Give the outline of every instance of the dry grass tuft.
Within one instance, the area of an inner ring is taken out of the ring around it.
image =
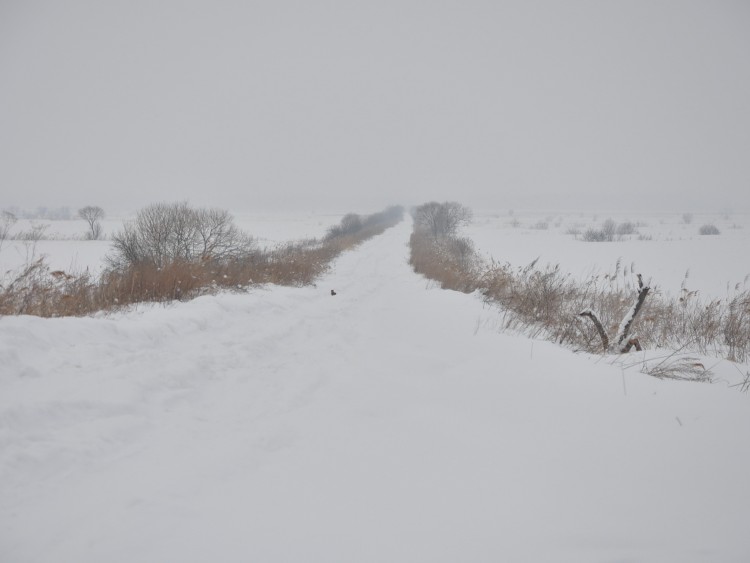
[[[687,381],[706,382],[711,382],[713,373],[703,365],[698,358],[684,355],[671,354],[661,358],[645,360],[641,366],[641,372],[662,379],[674,379]]]

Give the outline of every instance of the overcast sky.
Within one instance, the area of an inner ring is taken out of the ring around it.
[[[107,209],[132,210],[155,201],[180,200],[238,210],[289,209],[370,211],[392,203],[414,204],[429,200],[458,200],[476,208],[615,209],[649,208],[682,211],[750,210],[750,1],[453,1],[196,1],[0,0],[0,208],[97,204]]]

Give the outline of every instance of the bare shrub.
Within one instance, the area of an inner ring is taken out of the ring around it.
[[[617,224],[616,233],[618,236],[631,235],[637,234],[637,227],[635,223],[628,221],[621,223]]]
[[[581,240],[588,242],[607,242],[612,240],[612,238],[608,238],[607,234],[603,230],[599,229],[590,228],[582,233]]]
[[[610,242],[614,241],[616,232],[617,225],[616,222],[611,219],[607,219],[600,228],[590,228],[585,231],[582,236],[582,240],[589,242]]]
[[[416,226],[429,232],[434,239],[442,237],[454,236],[460,227],[469,223],[472,218],[472,211],[468,208],[456,202],[446,202],[442,203],[434,202],[430,202],[417,207],[414,211],[414,218]]]
[[[96,206],[87,206],[78,210],[78,216],[86,221],[89,227],[86,237],[91,240],[97,240],[101,237],[102,231],[100,220],[104,217],[105,214],[103,208]]]
[[[599,228],[589,228],[582,235],[581,240],[588,242],[610,242],[621,239],[624,236],[638,234],[637,224],[629,221],[618,223],[611,219],[607,219]]]
[[[331,226],[326,235],[326,239],[331,239],[337,237],[353,234],[359,231],[362,227],[362,220],[360,216],[356,214],[351,213],[344,216],[338,225]]]
[[[720,233],[719,229],[715,225],[711,224],[704,224],[699,229],[699,235],[719,235]]]
[[[37,242],[45,238],[46,232],[49,227],[49,224],[41,224],[32,224],[28,230],[19,231],[9,238],[16,240],[33,242]]]
[[[612,219],[608,219],[604,221],[601,230],[605,235],[607,240],[610,241],[614,240],[615,235],[617,227],[617,223]]]
[[[693,220],[693,214],[691,213],[683,213],[682,218],[683,223],[687,225],[691,224]]]
[[[223,260],[239,257],[252,250],[252,239],[240,231],[233,223],[233,218],[227,211],[216,209],[193,209],[186,202],[169,204],[165,203],[153,204],[139,211],[134,221],[125,225],[124,229],[113,237],[114,253],[108,258],[111,266],[118,268],[142,264],[149,264],[162,268],[174,261],[190,262],[194,261]]]
[[[0,214],[0,251],[2,248],[3,244],[8,237],[10,230],[17,221],[16,215],[8,211],[3,210]]]
[[[538,221],[533,226],[532,224],[531,229],[538,230],[548,230],[550,224],[546,221]]]

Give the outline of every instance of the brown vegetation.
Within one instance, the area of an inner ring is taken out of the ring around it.
[[[614,272],[591,277],[587,282],[574,279],[557,265],[538,266],[536,260],[523,268],[504,263],[483,261],[474,251],[470,240],[449,236],[433,238],[430,232],[416,223],[410,240],[411,250],[410,263],[415,271],[439,283],[443,288],[466,292],[480,291],[488,302],[499,305],[502,311],[503,328],[551,340],[578,350],[601,353],[603,344],[609,350],[609,341],[602,338],[601,332],[622,335],[622,321],[631,312],[635,299],[638,306],[638,317],[635,321],[638,345],[650,350],[659,348],[711,355],[739,362],[750,360],[750,291],[737,289],[735,296],[707,301],[700,299],[696,292],[683,291],[681,297],[673,298],[651,288],[648,294],[636,281],[636,273],[618,263]],[[595,311],[603,330],[580,316],[582,312]],[[630,341],[635,345],[635,335],[616,343],[626,348]]]
[[[222,289],[241,290],[260,284],[301,286],[313,283],[340,253],[383,231],[402,219],[401,207],[391,207],[382,212],[363,217],[346,215],[344,229],[334,226],[322,240],[314,239],[280,245],[270,249],[258,249],[248,237],[238,232],[225,212],[203,211],[199,214],[220,225],[225,237],[212,239],[199,230],[196,239],[179,238],[180,244],[174,244],[170,234],[175,232],[157,221],[147,223],[167,244],[160,247],[132,226],[119,234],[121,245],[115,244],[115,252],[110,258],[110,266],[97,280],[88,274],[70,275],[60,271],[50,272],[42,258],[29,264],[4,286],[0,287],[0,315],[33,315],[45,317],[80,316],[142,302],[163,302],[190,298]],[[154,213],[154,208],[147,208],[152,218],[164,217]],[[161,210],[174,211],[173,206],[162,206]],[[179,233],[194,232],[190,228]]]

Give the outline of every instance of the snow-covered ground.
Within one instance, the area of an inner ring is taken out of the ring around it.
[[[475,219],[461,234],[473,239],[480,253],[522,267],[539,257],[539,264],[560,264],[562,269],[581,279],[594,275],[614,272],[618,259],[623,267],[641,273],[663,292],[677,294],[683,286],[706,297],[724,297],[736,291],[750,288],[750,263],[745,256],[750,245],[750,217],[744,214],[693,214],[690,223],[684,223],[683,214],[664,214],[553,212],[496,211],[475,210]],[[83,240],[87,225],[81,220],[59,221],[19,220],[11,233],[28,232],[35,226],[44,226],[44,237],[37,242],[6,240],[0,249],[0,272],[15,271],[36,258],[44,256],[51,269],[75,273],[86,271],[97,275],[105,265],[105,258],[112,248],[108,240],[92,241]],[[323,236],[329,227],[341,221],[342,213],[282,213],[233,211],[237,225],[254,237],[260,246],[270,246],[287,241]],[[568,234],[572,230],[583,232],[588,228],[598,228],[608,217],[619,223],[636,223],[638,234],[625,236],[614,242],[590,243],[581,240],[581,235]],[[102,220],[104,236],[111,237],[128,218],[113,217]],[[719,236],[698,235],[699,227],[709,222],[721,230]]]
[[[300,289],[269,287],[246,294],[226,294],[105,317],[51,319],[4,317],[0,326],[0,560],[16,563],[271,561],[382,562],[492,561],[567,562],[744,562],[750,560],[747,524],[750,513],[750,412],[747,395],[720,383],[711,385],[659,380],[552,344],[499,333],[492,328],[497,314],[476,296],[443,291],[411,272],[407,264],[409,220],[342,256],[317,286]],[[729,373],[735,369],[724,363],[716,369]]]
[[[592,275],[613,273],[619,259],[623,268],[641,273],[663,292],[678,294],[683,286],[706,297],[721,298],[737,290],[750,289],[750,262],[747,258],[747,250],[750,246],[750,217],[745,214],[694,214],[686,224],[682,214],[591,213],[515,212],[511,215],[508,211],[493,213],[477,210],[473,222],[462,233],[475,241],[477,249],[501,262],[524,266],[539,258],[539,264],[560,264],[562,270],[584,280]],[[603,222],[610,218],[618,224],[635,223],[638,234],[625,236],[615,242],[583,242],[581,234],[589,228],[600,228]],[[699,235],[699,228],[705,224],[713,224],[720,230],[720,235]],[[578,229],[581,235],[567,234]]]

